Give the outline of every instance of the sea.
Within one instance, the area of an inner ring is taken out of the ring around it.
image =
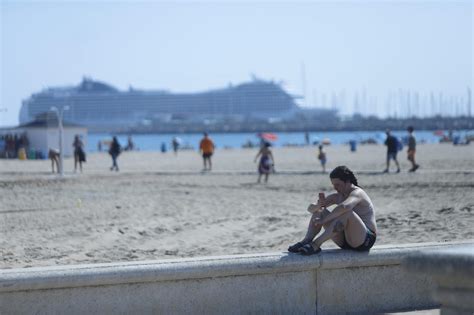
[[[159,151],[171,149],[171,142],[174,137],[178,137],[180,142],[180,147],[188,149],[198,149],[199,143],[203,136],[203,133],[198,133],[178,134],[126,134],[116,135],[122,146],[126,146],[128,137],[131,136],[136,149],[144,151]],[[380,144],[384,142],[386,137],[385,132],[381,131],[365,131],[349,132],[345,131],[325,132],[309,132],[309,140],[310,144],[315,145],[323,142],[335,145],[348,144],[350,140],[354,140],[358,143],[370,139]],[[217,149],[237,149],[249,144],[258,146],[260,140],[257,133],[247,133],[214,133],[209,135],[215,144]],[[275,132],[276,140],[271,142],[274,147],[291,146],[301,146],[306,145],[306,137],[304,132]],[[88,135],[87,144],[87,152],[98,152],[98,142],[105,143],[111,140],[113,134],[101,133],[93,133]],[[441,137],[433,131],[415,131],[415,135],[418,143],[438,143]],[[407,133],[404,129],[400,131],[392,131],[392,134],[401,139],[406,138]],[[454,132],[454,136],[458,136],[463,137],[472,131],[463,130]],[[106,150],[107,146],[102,148]]]

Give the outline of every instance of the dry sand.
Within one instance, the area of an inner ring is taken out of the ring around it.
[[[155,152],[125,152],[119,158],[120,172],[109,172],[110,159],[107,153],[89,154],[82,174],[72,174],[73,164],[71,159],[65,159],[66,176],[62,179],[50,174],[50,161],[0,160],[0,268],[7,268],[156,259],[198,256],[283,251],[304,235],[309,217],[305,207],[316,198],[319,191],[331,192],[329,176],[320,172],[316,147],[307,148],[274,148],[277,173],[271,176],[268,184],[256,184],[256,165],[253,160],[257,150],[218,150],[213,158],[214,168],[211,173],[201,173],[201,159],[197,152],[183,151],[177,156]],[[399,154],[403,173],[381,174],[385,162],[385,147],[380,145],[359,146],[357,153],[350,153],[347,146],[332,146],[327,148],[328,169],[344,164],[355,170],[361,184],[375,203],[379,232],[376,245],[417,242],[463,240],[474,238],[474,221],[472,213],[474,206],[474,146],[454,146],[447,144],[419,144],[417,158],[422,167],[415,173],[407,173],[409,167],[405,152]],[[323,248],[335,247],[330,241]]]

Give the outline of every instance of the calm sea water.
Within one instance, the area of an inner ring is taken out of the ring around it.
[[[181,138],[181,146],[191,147],[197,150],[200,141],[202,137],[201,133],[193,134],[131,134],[134,143],[139,150],[148,151],[159,151],[164,142],[167,150],[171,150],[171,141],[174,136]],[[360,132],[313,132],[309,133],[311,143],[325,139],[329,139],[332,144],[345,144],[352,140],[359,142],[371,138],[382,144],[385,139],[385,135],[384,131],[362,131]],[[215,133],[210,135],[217,148],[240,148],[249,141],[258,144],[259,140],[256,133]],[[276,134],[278,139],[272,144],[277,147],[287,145],[305,145],[305,136],[304,132],[280,132]],[[98,149],[98,141],[111,140],[112,134],[101,134],[89,134],[87,141],[87,150],[95,153]],[[439,136],[434,135],[433,131],[417,131],[415,134],[418,142],[435,143],[439,142]],[[128,135],[119,135],[118,139],[122,146],[126,145]],[[393,131],[394,135],[401,138],[407,135],[407,131]],[[461,131],[454,134],[464,136],[468,131]]]

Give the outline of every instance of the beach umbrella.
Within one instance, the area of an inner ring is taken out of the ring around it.
[[[322,144],[326,145],[330,145],[331,144],[331,140],[329,138],[325,138],[322,140]]]
[[[261,133],[259,136],[263,139],[267,141],[276,141],[278,138],[276,134],[272,133]]]
[[[443,136],[444,135],[444,131],[442,130],[437,130],[433,132],[433,134],[439,136]]]

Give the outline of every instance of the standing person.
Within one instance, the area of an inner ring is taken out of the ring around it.
[[[166,143],[164,142],[162,142],[160,148],[160,149],[162,153],[166,153],[167,151]]]
[[[212,168],[212,163],[211,158],[213,154],[215,146],[214,145],[213,141],[209,138],[207,133],[204,133],[204,137],[203,138],[200,142],[200,151],[202,154],[203,159],[204,171],[209,170],[209,172]]]
[[[268,181],[269,175],[273,170],[274,164],[274,158],[271,150],[270,149],[271,144],[267,142],[266,142],[264,146],[261,147],[254,160],[255,163],[260,155],[260,160],[258,166],[258,170],[259,174],[258,178],[257,183],[261,183],[261,177],[264,173],[265,177],[265,183],[269,182]]]
[[[318,202],[309,205],[308,210],[312,214],[306,234],[302,241],[296,243],[288,248],[288,252],[300,253],[304,255],[310,255],[315,254],[321,251],[321,246],[325,241],[332,239],[341,249],[349,249],[359,251],[368,251],[375,244],[377,229],[373,203],[365,191],[359,186],[356,178],[352,171],[345,166],[337,166],[330,174],[330,179],[336,192],[326,197],[320,192]],[[331,212],[326,208],[336,204],[336,206]],[[325,231],[314,240],[323,227]]]
[[[123,149],[126,151],[133,151],[135,147],[134,143],[132,139],[131,135],[129,135],[127,140],[127,144],[125,148]]]
[[[177,155],[180,143],[179,139],[177,137],[173,137],[172,141],[172,145],[175,156]]]
[[[51,161],[52,169],[52,173],[55,173],[55,164],[56,166],[56,170],[58,174],[60,172],[59,167],[59,157],[60,153],[59,150],[53,149],[50,148],[48,152],[48,157]]]
[[[114,136],[109,149],[109,154],[111,155],[113,164],[111,168],[110,169],[112,172],[115,168],[115,171],[119,171],[119,168],[117,163],[117,159],[119,155],[121,152],[121,146],[116,136]]]
[[[77,166],[79,163],[80,171],[82,174],[82,163],[86,161],[86,156],[84,150],[84,145],[82,141],[79,136],[80,135],[75,135],[75,136],[72,146],[73,144],[74,150],[74,172],[77,172]]]
[[[318,160],[319,158],[324,174],[326,171],[325,167],[327,160],[326,154],[323,149],[323,145],[319,145],[319,147]]]
[[[386,133],[387,137],[385,143],[387,147],[386,170],[385,168],[384,173],[388,173],[389,172],[390,160],[392,160],[393,159],[397,167],[397,173],[400,173],[400,166],[398,161],[397,160],[397,155],[399,146],[398,141],[391,133],[387,128]]]
[[[414,132],[414,128],[410,125],[407,129],[407,130],[409,134],[408,138],[408,142],[407,159],[411,162],[412,166],[412,168],[408,171],[411,172],[415,172],[419,167],[419,165],[415,163],[416,143],[416,139],[413,133]]]

